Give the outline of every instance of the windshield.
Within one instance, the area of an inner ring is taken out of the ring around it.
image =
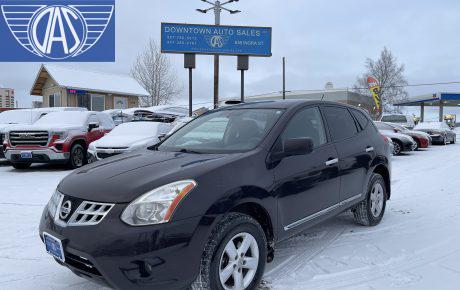
[[[406,123],[407,121],[406,116],[402,115],[386,115],[388,116],[383,116],[381,119],[381,121],[385,122],[402,123]]]
[[[165,125],[161,123],[151,122],[130,122],[128,123],[121,124],[113,129],[109,134],[109,135],[132,136],[155,136],[159,129],[160,125]]]
[[[31,124],[33,121],[33,114],[31,110],[11,110],[0,113],[0,124]]]
[[[416,130],[419,129],[447,129],[448,127],[445,123],[439,122],[427,122],[425,123],[420,123],[417,125],[416,125],[414,129]]]
[[[231,109],[214,112],[204,115],[189,123],[180,129],[159,146],[157,150],[166,151],[192,151],[202,153],[219,153],[242,152],[250,150],[258,146],[282,114],[284,110],[276,109]]]
[[[80,126],[84,125],[88,116],[88,112],[68,111],[62,112],[56,112],[50,113],[44,116],[35,122],[35,124],[40,125],[63,125],[61,124]]]
[[[379,122],[375,122],[376,127],[380,130],[389,130],[393,131],[393,127],[385,123]]]

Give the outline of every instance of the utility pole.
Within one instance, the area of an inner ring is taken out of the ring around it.
[[[231,14],[236,14],[242,12],[239,10],[231,10],[224,7],[224,5],[235,2],[237,2],[240,0],[229,0],[222,3],[218,0],[214,2],[214,3],[208,0],[200,0],[213,6],[209,8],[205,9],[195,9],[201,13],[206,13],[211,10],[213,10],[215,15],[215,25],[218,26],[221,24],[221,13],[223,9]],[[219,101],[219,55],[215,54],[214,57],[214,107],[217,108]]]
[[[285,68],[285,57],[283,57],[282,66],[283,73],[282,71],[283,78],[282,76],[283,80],[283,90],[282,92],[283,100],[287,99],[286,98],[286,80],[285,73],[286,75]]]

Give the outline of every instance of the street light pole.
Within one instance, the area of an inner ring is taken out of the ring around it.
[[[209,8],[205,9],[195,9],[201,13],[206,13],[211,10],[214,10],[215,18],[215,25],[218,26],[221,24],[221,15],[222,9],[232,14],[236,14],[242,12],[238,10],[233,10],[225,8],[224,5],[235,2],[237,2],[240,0],[229,0],[225,2],[221,3],[219,0],[212,2],[209,0],[200,0],[213,6]],[[214,57],[214,107],[217,108],[219,101],[219,55],[215,54]]]
[[[219,69],[220,63],[219,55],[214,55],[214,99],[213,97],[214,108],[218,108],[219,98]],[[215,16],[215,25],[218,26],[220,25],[220,16],[221,12],[220,1],[216,1],[215,4],[214,12]]]

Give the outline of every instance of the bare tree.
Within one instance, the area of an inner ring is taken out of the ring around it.
[[[172,68],[168,58],[162,53],[156,42],[151,38],[143,53],[138,56],[131,70],[131,76],[135,79],[143,86],[150,96],[141,99],[141,105],[146,106],[155,106],[167,104],[177,95],[182,92],[183,88],[179,82],[176,74]]]
[[[383,112],[394,112],[392,113],[400,112],[400,108],[393,106],[394,102],[406,99],[408,95],[404,88],[408,83],[404,75],[405,68],[403,64],[399,65],[396,58],[393,55],[385,46],[380,55],[379,59],[375,61],[367,57],[365,64],[366,72],[361,76],[357,78],[357,81],[353,88],[357,92],[366,95],[371,95],[367,81],[368,76],[373,76],[377,81],[381,88],[380,95],[381,103]]]

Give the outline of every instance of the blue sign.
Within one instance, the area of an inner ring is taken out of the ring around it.
[[[228,26],[200,25],[188,24],[161,23],[161,48],[163,53],[183,53],[206,54],[240,55],[259,56],[263,56],[268,57],[272,55],[271,50],[271,39],[272,29],[268,27],[250,27]]]
[[[115,62],[115,0],[26,0],[0,0],[0,36],[1,42],[0,61],[16,62]]]

